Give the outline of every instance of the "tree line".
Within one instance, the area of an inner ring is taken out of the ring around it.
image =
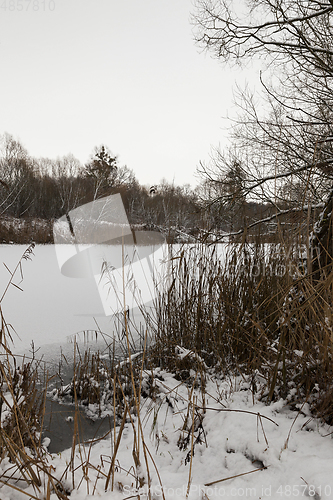
[[[4,133],[0,138],[0,239],[2,243],[13,242],[23,243],[33,240],[44,243],[52,241],[52,225],[55,220],[81,205],[111,194],[120,193],[123,201],[130,224],[145,228],[154,228],[165,233],[169,241],[192,241],[206,239],[218,239],[222,236],[239,232],[247,225],[255,223],[272,212],[272,207],[264,200],[248,200],[245,195],[240,195],[239,187],[243,177],[242,169],[236,162],[224,173],[219,172],[219,168],[215,167],[214,176],[205,169],[198,168],[198,185],[193,188],[189,184],[178,186],[165,180],[154,186],[144,186],[139,183],[133,171],[126,166],[120,166],[117,158],[106,145],[95,147],[88,162],[84,165],[71,154],[53,159],[32,157],[20,142],[8,133]],[[267,225],[263,231],[266,235],[271,231]],[[229,203],[224,202],[227,196]]]
[[[7,132],[0,137],[1,144],[0,165],[0,222],[13,220],[13,225],[23,224],[33,220],[52,222],[78,206],[108,195],[120,192],[130,224],[161,228],[171,231],[173,238],[183,233],[189,235],[203,226],[198,193],[188,185],[176,186],[163,180],[156,186],[144,186],[139,183],[133,171],[125,166],[120,166],[117,156],[113,155],[107,146],[102,145],[95,148],[88,162],[84,166],[71,154],[55,159],[31,157],[21,143]],[[2,235],[3,242],[9,237]],[[50,223],[46,229],[50,233]],[[11,238],[15,240],[13,233]]]

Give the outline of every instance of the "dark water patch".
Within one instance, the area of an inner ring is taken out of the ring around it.
[[[43,438],[50,438],[50,443],[47,450],[51,453],[58,453],[72,447],[75,428],[75,418],[77,421],[77,433],[75,437],[75,443],[88,444],[93,441],[103,437],[107,435],[113,427],[113,417],[105,417],[100,419],[94,420],[87,417],[83,408],[74,405],[64,404],[60,404],[59,402],[47,399],[45,407],[45,413],[43,429]]]
[[[57,344],[43,346],[35,353],[41,358],[33,357],[37,367],[40,395],[44,399],[45,389],[48,394],[45,404],[45,411],[42,434],[42,438],[50,438],[48,449],[50,453],[59,453],[73,446],[74,432],[76,443],[89,444],[93,441],[108,435],[113,427],[113,417],[108,417],[93,419],[87,415],[88,406],[71,404],[71,398],[68,394],[63,397],[61,395],[62,388],[71,385],[74,375],[79,381],[81,372],[84,378],[96,375],[90,373],[90,362],[85,362],[85,354],[89,352],[88,361],[93,356],[97,356],[101,363],[101,369],[105,372],[111,374],[111,367],[127,358],[128,354],[124,345],[116,343],[111,346],[105,347],[105,342],[79,342],[69,343],[61,346]],[[140,336],[133,344],[132,356],[139,350],[142,350],[142,340]],[[55,395],[61,397],[61,401],[52,399]],[[27,362],[32,361],[28,354],[25,355]],[[17,357],[20,362],[21,357]]]

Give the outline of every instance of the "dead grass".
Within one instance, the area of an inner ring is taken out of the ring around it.
[[[167,294],[159,299],[155,346],[151,349],[151,362],[178,374],[180,380],[188,380],[189,368],[193,366],[193,360],[178,359],[174,351],[180,346],[193,351],[205,367],[224,374],[237,373],[251,377],[254,392],[260,388],[262,399],[269,401],[282,397],[294,402],[308,400],[316,414],[328,420],[333,409],[332,390],[332,273],[323,273],[320,281],[315,281],[301,257],[305,250],[303,246],[295,244],[287,245],[277,239],[274,244],[235,244],[230,247],[225,261],[222,265],[215,247],[185,247],[179,257],[174,258],[172,270],[171,286]]]
[[[88,351],[81,353],[75,344],[74,376],[67,388],[58,391],[58,398],[68,398],[76,406],[94,407],[98,416],[108,411],[114,418],[109,431],[112,449],[110,457],[102,457],[95,484],[91,484],[88,470],[97,468],[90,463],[90,447],[84,446],[78,410],[75,415],[71,458],[61,478],[55,478],[42,437],[42,431],[48,375],[41,382],[38,361],[23,359],[20,365],[9,349],[10,331],[2,314],[0,300],[2,356],[0,366],[0,409],[2,425],[0,431],[0,462],[3,472],[0,482],[25,494],[28,487],[30,498],[49,499],[53,493],[61,500],[69,498],[70,492],[79,486],[76,479],[79,473],[89,495],[95,493],[97,481],[103,481],[107,492],[118,488],[116,476],[120,466],[117,460],[125,425],[132,426],[134,436],[132,453],[133,463],[130,473],[137,488],[150,485],[152,472],[156,467],[145,440],[143,430],[142,399],[150,398],[153,405],[157,400],[158,389],[153,369],[158,366],[171,372],[188,388],[188,410],[178,443],[187,453],[189,468],[188,487],[191,483],[191,466],[196,444],[205,436],[200,430],[205,412],[205,389],[207,376],[214,373],[223,376],[239,374],[251,382],[251,390],[267,402],[282,397],[291,405],[309,403],[313,413],[332,424],[333,396],[332,371],[332,293],[333,273],[329,268],[322,270],[320,279],[314,280],[301,256],[304,249],[301,245],[286,243],[277,239],[273,244],[241,243],[230,246],[226,257],[221,261],[217,246],[198,245],[186,246],[171,261],[171,287],[157,301],[157,322],[152,324],[154,341],[147,349],[145,336],[140,356],[133,353],[129,329],[125,318],[124,341],[126,360],[118,363],[111,352],[107,357]],[[21,263],[30,257],[33,247],[28,248],[15,271],[21,271]],[[200,402],[192,395],[198,387],[202,396]],[[80,459],[79,467],[75,459],[78,455]],[[14,273],[9,282],[14,283]]]

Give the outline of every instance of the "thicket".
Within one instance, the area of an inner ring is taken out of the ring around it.
[[[0,139],[1,146],[0,161],[0,242],[5,243],[52,243],[52,225],[54,221],[78,207],[99,198],[118,193],[121,194],[129,223],[138,229],[153,228],[163,232],[170,242],[201,239],[207,237],[216,237],[223,232],[239,230],[264,214],[269,214],[272,208],[264,204],[243,200],[241,205],[232,210],[222,204],[210,204],[212,192],[216,192],[214,185],[209,179],[203,179],[195,189],[189,185],[177,186],[162,179],[157,186],[142,186],[137,180],[133,171],[124,166],[119,166],[117,158],[104,146],[96,147],[86,165],[82,165],[74,156],[70,155],[55,160],[31,157],[23,145],[6,132]],[[270,229],[267,225],[265,230],[268,234]]]
[[[190,232],[199,227],[201,219],[197,194],[188,186],[175,186],[162,180],[158,186],[141,186],[132,171],[125,166],[119,166],[117,157],[111,154],[106,146],[96,147],[87,164],[83,165],[71,155],[53,160],[45,158],[32,158],[22,144],[6,132],[1,138],[0,173],[0,199],[1,241],[22,243],[25,234],[26,242],[32,241],[39,242],[52,242],[49,226],[45,221],[52,222],[79,206],[105,196],[120,193],[130,223],[134,224],[167,228],[174,234],[180,231]],[[35,220],[35,228],[31,222]]]

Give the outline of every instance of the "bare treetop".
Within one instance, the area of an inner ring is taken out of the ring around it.
[[[333,53],[332,46],[330,18],[333,8],[333,1],[328,2],[293,0],[272,1],[268,0],[243,2],[228,2],[224,0],[198,0],[196,4],[197,10],[195,21],[197,27],[196,38],[201,45],[212,50],[216,57],[223,60],[234,59],[241,63],[246,58],[250,58],[256,55],[281,59],[285,61],[292,61],[298,65],[311,65],[313,69],[317,68],[326,75],[332,75],[332,59]]]

